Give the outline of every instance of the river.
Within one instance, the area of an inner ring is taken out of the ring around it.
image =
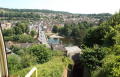
[[[74,44],[74,40],[69,38],[62,38],[58,39],[54,38],[48,38],[48,43],[51,44],[63,44],[65,46],[73,46]]]

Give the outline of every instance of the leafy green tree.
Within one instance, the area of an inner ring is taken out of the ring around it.
[[[99,26],[101,27],[94,28],[89,30],[84,39],[84,44],[90,47],[91,47],[96,44],[101,45],[103,45],[106,39],[105,38],[107,37],[104,37],[108,34],[106,33],[111,33],[113,30],[113,28],[109,26]],[[109,40],[111,38],[110,36]]]
[[[64,27],[63,32],[66,37],[70,37],[72,32],[72,28],[70,24],[65,24]]]
[[[21,34],[23,33],[21,28],[16,26],[12,28],[16,31],[15,32],[16,35]]]
[[[40,63],[44,63],[50,60],[52,56],[52,51],[49,49],[45,47],[47,46],[41,45],[34,45],[34,46],[27,48],[30,50],[27,50],[31,52],[29,53],[33,53],[33,55],[37,57],[37,62]]]
[[[103,40],[104,41],[104,45],[107,46],[113,46],[116,42],[117,41],[115,35],[116,37],[117,33],[115,30],[111,31],[108,33],[107,32]]]
[[[109,19],[105,22],[100,25],[103,25],[112,26],[113,27],[120,24],[120,12],[119,12],[115,14]]]
[[[19,35],[13,35],[13,41],[18,41],[19,39]]]
[[[103,65],[101,70],[100,68],[100,72],[95,76],[98,77],[104,77],[102,76],[107,77],[120,77],[120,63],[119,59],[120,61],[120,56],[110,55],[106,56],[106,57],[103,61]]]
[[[28,33],[29,31],[28,24],[25,22],[19,22],[15,24],[17,25],[16,26],[20,28],[21,28],[23,34],[24,33]]]
[[[80,58],[82,64],[86,67],[87,67],[90,73],[95,70],[99,67],[102,67],[102,61],[106,55],[107,54],[111,51],[110,50],[109,48],[105,48],[95,47],[93,48],[87,48],[83,50],[83,53]]]
[[[81,60],[85,66],[89,69],[92,75],[90,76],[93,77],[120,77],[120,55],[119,57],[120,53],[120,24],[120,12],[114,15],[109,19],[103,23],[98,27],[93,29],[93,30],[88,31],[88,32],[84,40],[85,44],[86,45],[90,47],[92,47],[96,44],[100,45],[102,47],[96,49],[92,48],[89,49],[88,47],[87,51],[85,48],[85,52],[82,54],[81,59]],[[102,48],[106,47],[105,50]],[[100,53],[97,52],[99,51]]]
[[[76,44],[80,46],[83,44],[83,40],[86,34],[87,30],[86,29],[82,29],[78,27],[76,27],[72,29],[71,37],[74,39],[75,43]]]
[[[14,35],[14,29],[10,28],[12,29],[6,29],[2,31],[3,35],[6,36],[10,36]]]
[[[53,26],[52,32],[55,33],[57,33],[59,30],[57,26]]]
[[[64,35],[66,37],[71,38],[76,42],[74,43],[80,46],[83,44],[83,40],[87,32],[87,31],[91,26],[91,24],[86,22],[80,22],[82,23],[74,24],[75,23],[69,24],[65,24],[64,27],[63,27],[59,29],[59,33],[60,35]]]
[[[33,37],[37,34],[36,31],[32,30],[30,33],[31,36]]]
[[[112,53],[116,55],[120,55],[120,45],[116,45],[112,46],[111,50],[112,48]]]

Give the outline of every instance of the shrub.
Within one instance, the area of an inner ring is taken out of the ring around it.
[[[120,45],[114,45],[112,48],[112,52],[116,55],[120,55]]]
[[[18,55],[19,55],[19,52],[18,52],[20,49],[20,47],[12,45],[10,48],[12,52]]]
[[[105,59],[103,59],[103,65],[101,69],[97,70],[97,73],[95,72],[92,74],[96,73],[96,75],[92,77],[120,77],[120,56],[111,55],[107,55],[109,56],[105,57]]]
[[[27,51],[31,51],[29,52],[33,53],[33,56],[34,54],[37,58],[37,62],[39,63],[43,63],[46,62],[50,60],[52,56],[52,51],[49,49],[45,47],[47,46],[43,45],[35,45],[33,46],[28,48],[29,50]]]
[[[4,36],[4,40],[7,41],[13,41],[13,36]]]
[[[27,35],[23,34],[19,36],[19,42],[25,43],[28,42],[32,43],[34,41],[33,37],[32,37],[29,35]]]
[[[36,31],[32,30],[30,33],[31,36],[33,37],[37,34]]]
[[[22,66],[21,59],[18,55],[12,54],[10,55],[8,55],[8,65],[9,73],[11,74],[17,71],[22,69]]]
[[[106,54],[110,52],[110,50],[106,48],[95,47],[93,48],[87,48],[82,51],[85,52],[81,55],[80,59],[84,66],[86,66],[89,70],[91,72],[95,70],[97,68],[102,66],[102,61],[101,63],[102,59],[106,56]]]
[[[36,56],[35,56],[32,54],[30,54],[26,52],[25,52],[21,55],[22,63],[22,67],[24,68],[29,67],[33,65],[37,64]]]

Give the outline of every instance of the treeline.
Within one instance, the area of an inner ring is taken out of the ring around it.
[[[50,13],[61,14],[59,13],[64,14],[73,14],[71,13],[62,11],[58,11],[48,10],[42,9],[44,10],[36,9],[12,9],[4,8],[0,8],[1,9],[3,9],[7,11],[20,12],[37,12],[46,13]]]
[[[74,40],[75,44],[81,46],[83,43],[83,39],[85,36],[89,28],[93,26],[93,24],[86,22],[80,22],[82,23],[74,24],[76,23],[70,24],[65,24],[64,27],[60,27],[60,28],[56,26],[53,26],[52,32],[56,33],[60,33],[58,34],[61,35],[67,38],[72,39]]]
[[[94,18],[103,19],[107,19],[112,16],[110,13],[106,13],[94,14],[73,14],[68,12],[60,11],[47,10],[43,9],[45,10],[35,9],[12,9],[4,8],[0,8],[0,10],[3,10],[8,12],[19,13],[24,13],[22,14],[27,13],[29,13],[27,14],[32,13],[35,15],[38,15],[33,13],[48,13],[59,14],[65,14],[78,15],[78,17],[81,16],[85,16]]]
[[[35,13],[30,12],[26,12],[12,11],[8,11],[0,9],[0,19],[3,20],[20,20],[24,19],[25,21],[25,19],[36,20],[40,19],[40,15]]]
[[[111,17],[113,15],[109,13],[100,13],[98,14],[79,14],[82,16],[86,16],[91,17],[98,18],[101,19],[99,18]]]

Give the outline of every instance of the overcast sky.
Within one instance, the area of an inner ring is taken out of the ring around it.
[[[19,8],[24,9],[22,8],[31,9],[46,9],[58,11],[65,11],[73,13],[87,13],[85,14],[92,13],[110,13],[114,14],[114,13],[119,11],[120,7],[120,0],[0,0],[0,7],[11,8]]]

